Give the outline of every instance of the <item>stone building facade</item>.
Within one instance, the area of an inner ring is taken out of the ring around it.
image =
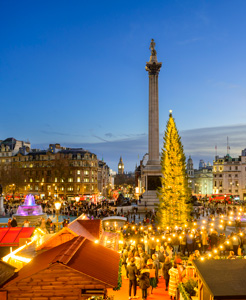
[[[212,167],[209,163],[205,164],[202,159],[199,164],[199,169],[194,169],[193,162],[192,158],[190,156],[187,162],[187,171],[189,188],[191,189],[192,193],[199,197],[204,197],[204,196],[212,194],[213,190],[213,176]]]
[[[213,165],[213,193],[216,194],[220,193],[227,194],[238,195],[241,200],[246,200],[246,149],[243,149],[240,157],[233,158],[228,154],[223,157],[216,156]]]
[[[55,198],[59,197],[64,199],[81,195],[92,195],[105,194],[109,178],[109,169],[107,165],[98,161],[96,154],[90,152],[81,148],[69,148],[61,147],[60,144],[51,144],[47,150],[30,149],[28,146],[23,145],[16,154],[12,154],[9,158],[8,166],[6,160],[1,164],[5,166],[5,171],[0,171],[0,181],[4,179],[4,174],[8,174],[13,177],[13,185],[18,186],[18,193],[24,195],[28,193],[36,194],[43,198],[51,197]],[[19,177],[18,184],[15,177]]]

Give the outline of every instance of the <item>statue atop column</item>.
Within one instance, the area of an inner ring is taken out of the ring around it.
[[[152,39],[150,45],[149,50],[150,48],[151,54],[151,56],[156,56],[157,53],[155,49],[155,45],[156,45],[154,41],[154,39]]]

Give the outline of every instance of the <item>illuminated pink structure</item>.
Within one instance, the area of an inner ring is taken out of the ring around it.
[[[18,224],[19,224],[23,223],[27,218],[30,223],[31,225],[35,225],[40,217],[45,217],[46,220],[47,216],[45,213],[43,213],[41,205],[36,205],[34,196],[31,194],[30,194],[26,196],[24,204],[19,206],[17,210],[17,213],[13,215],[16,219]]]

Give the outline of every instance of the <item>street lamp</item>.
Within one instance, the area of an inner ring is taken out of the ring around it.
[[[58,233],[58,228],[59,218],[59,213],[61,206],[61,202],[57,201],[55,203],[56,214],[57,216],[56,228],[57,230],[56,230]]]
[[[78,217],[79,208],[78,203],[80,199],[80,198],[81,197],[77,196],[75,198],[77,205],[77,215]]]

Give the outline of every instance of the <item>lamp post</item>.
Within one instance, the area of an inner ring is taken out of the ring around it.
[[[55,203],[56,214],[57,216],[56,229],[57,233],[59,231],[58,227],[59,219],[59,213],[61,206],[61,202],[57,201]]]
[[[78,217],[79,208],[78,203],[80,199],[80,198],[81,197],[77,196],[75,198],[77,205],[77,215]]]

